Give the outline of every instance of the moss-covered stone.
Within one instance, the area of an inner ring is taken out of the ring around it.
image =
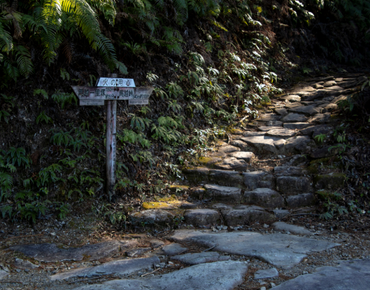
[[[180,206],[182,202],[172,196],[170,197],[158,198],[156,202],[144,202],[141,206],[145,209],[170,209],[175,208]]]
[[[340,166],[340,164],[338,158],[335,158],[333,161],[333,158],[329,157],[324,157],[326,158],[322,158],[311,161],[310,164],[307,169],[309,174],[318,174],[321,170],[333,168],[339,168]]]
[[[228,132],[231,134],[238,135],[242,135],[244,132],[244,130],[237,128],[231,128],[227,130],[229,131]]]
[[[210,166],[218,162],[222,161],[222,158],[218,157],[201,157],[198,159],[198,163],[200,163],[202,165]]]
[[[314,179],[314,185],[316,189],[323,189],[334,190],[339,188],[343,185],[345,180],[346,180],[346,175],[342,173],[334,172],[329,174],[315,175],[313,181]]]

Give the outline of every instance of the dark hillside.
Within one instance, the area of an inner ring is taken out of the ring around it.
[[[359,71],[368,65],[370,33],[370,2],[363,0],[306,1],[188,0],[106,0],[8,1],[0,0],[0,210],[2,218],[14,221],[24,219],[34,222],[41,217],[55,215],[62,218],[72,210],[76,212],[90,209],[95,200],[102,201],[98,210],[111,214],[108,206],[103,210],[101,204],[107,200],[104,190],[105,170],[105,138],[106,124],[104,107],[80,107],[70,85],[95,85],[97,79],[116,72],[119,77],[133,78],[137,86],[154,85],[149,107],[130,106],[124,101],[119,102],[118,109],[116,202],[124,205],[127,212],[145,200],[168,193],[171,180],[180,177],[180,166],[190,164],[193,158],[201,155],[217,137],[226,136],[228,127],[235,122],[246,122],[258,116],[258,109],[263,105],[268,105],[273,96],[282,92],[281,88],[307,75],[319,75],[326,72]],[[113,220],[122,216],[113,215]]]

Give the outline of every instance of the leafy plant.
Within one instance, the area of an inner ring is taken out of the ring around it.
[[[36,123],[39,124],[41,122],[45,122],[46,124],[51,123],[53,123],[53,120],[49,117],[46,115],[45,111],[42,111],[36,119]]]
[[[6,163],[13,165],[21,166],[24,165],[26,169],[30,167],[30,160],[26,154],[26,152],[24,148],[18,148],[12,147],[7,151],[3,151],[4,157],[5,160],[6,158]]]
[[[74,93],[68,93],[56,92],[50,97],[54,100],[60,105],[63,110],[65,105],[66,104],[73,104],[71,103],[77,104],[77,98]]]

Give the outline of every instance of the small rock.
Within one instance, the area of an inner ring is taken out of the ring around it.
[[[0,280],[4,278],[10,274],[6,271],[2,270],[0,270]]]
[[[188,250],[187,248],[181,246],[181,245],[177,243],[173,243],[168,245],[167,245],[162,248],[162,249],[164,253],[165,254],[169,256],[178,255]]]
[[[126,255],[129,257],[133,257],[142,255],[147,252],[151,251],[151,248],[136,248],[138,249],[134,249],[127,251],[126,250]]]
[[[39,267],[39,266],[34,264],[29,261],[20,259],[21,258],[16,258],[14,264],[15,267],[17,268],[26,270],[27,269],[34,269]]]
[[[297,95],[290,95],[286,97],[285,96],[285,100],[288,102],[299,102],[301,101],[301,97]]]
[[[278,270],[275,268],[269,268],[271,269],[263,270],[258,270],[254,275],[254,279],[265,279],[277,277],[279,274]]]
[[[276,209],[272,211],[274,212],[274,213],[277,218],[281,219],[289,215],[290,214],[289,210]]]
[[[335,80],[331,80],[326,82],[322,85],[325,87],[330,87],[338,84],[337,83]]]
[[[200,253],[189,253],[182,255],[173,256],[172,259],[181,261],[181,262],[192,265],[211,262],[222,261],[230,260],[230,256],[221,256],[219,253],[215,252],[202,252]]]
[[[158,248],[164,245],[164,242],[160,240],[154,239],[153,239],[149,241],[152,248]]]
[[[276,230],[280,231],[291,232],[296,234],[307,235],[311,235],[312,233],[308,230],[302,227],[288,224],[284,222],[275,222],[273,225],[275,229]]]
[[[275,108],[274,111],[278,114],[282,116],[284,116],[288,114],[288,111],[284,108]]]

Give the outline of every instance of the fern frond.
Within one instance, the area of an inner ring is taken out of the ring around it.
[[[26,47],[20,45],[16,47],[16,60],[21,74],[27,77],[32,72],[33,68],[31,57],[30,53]]]
[[[13,45],[12,38],[9,32],[10,31],[5,30],[4,26],[0,18],[0,51],[4,52],[8,52],[12,50],[13,49]]]

